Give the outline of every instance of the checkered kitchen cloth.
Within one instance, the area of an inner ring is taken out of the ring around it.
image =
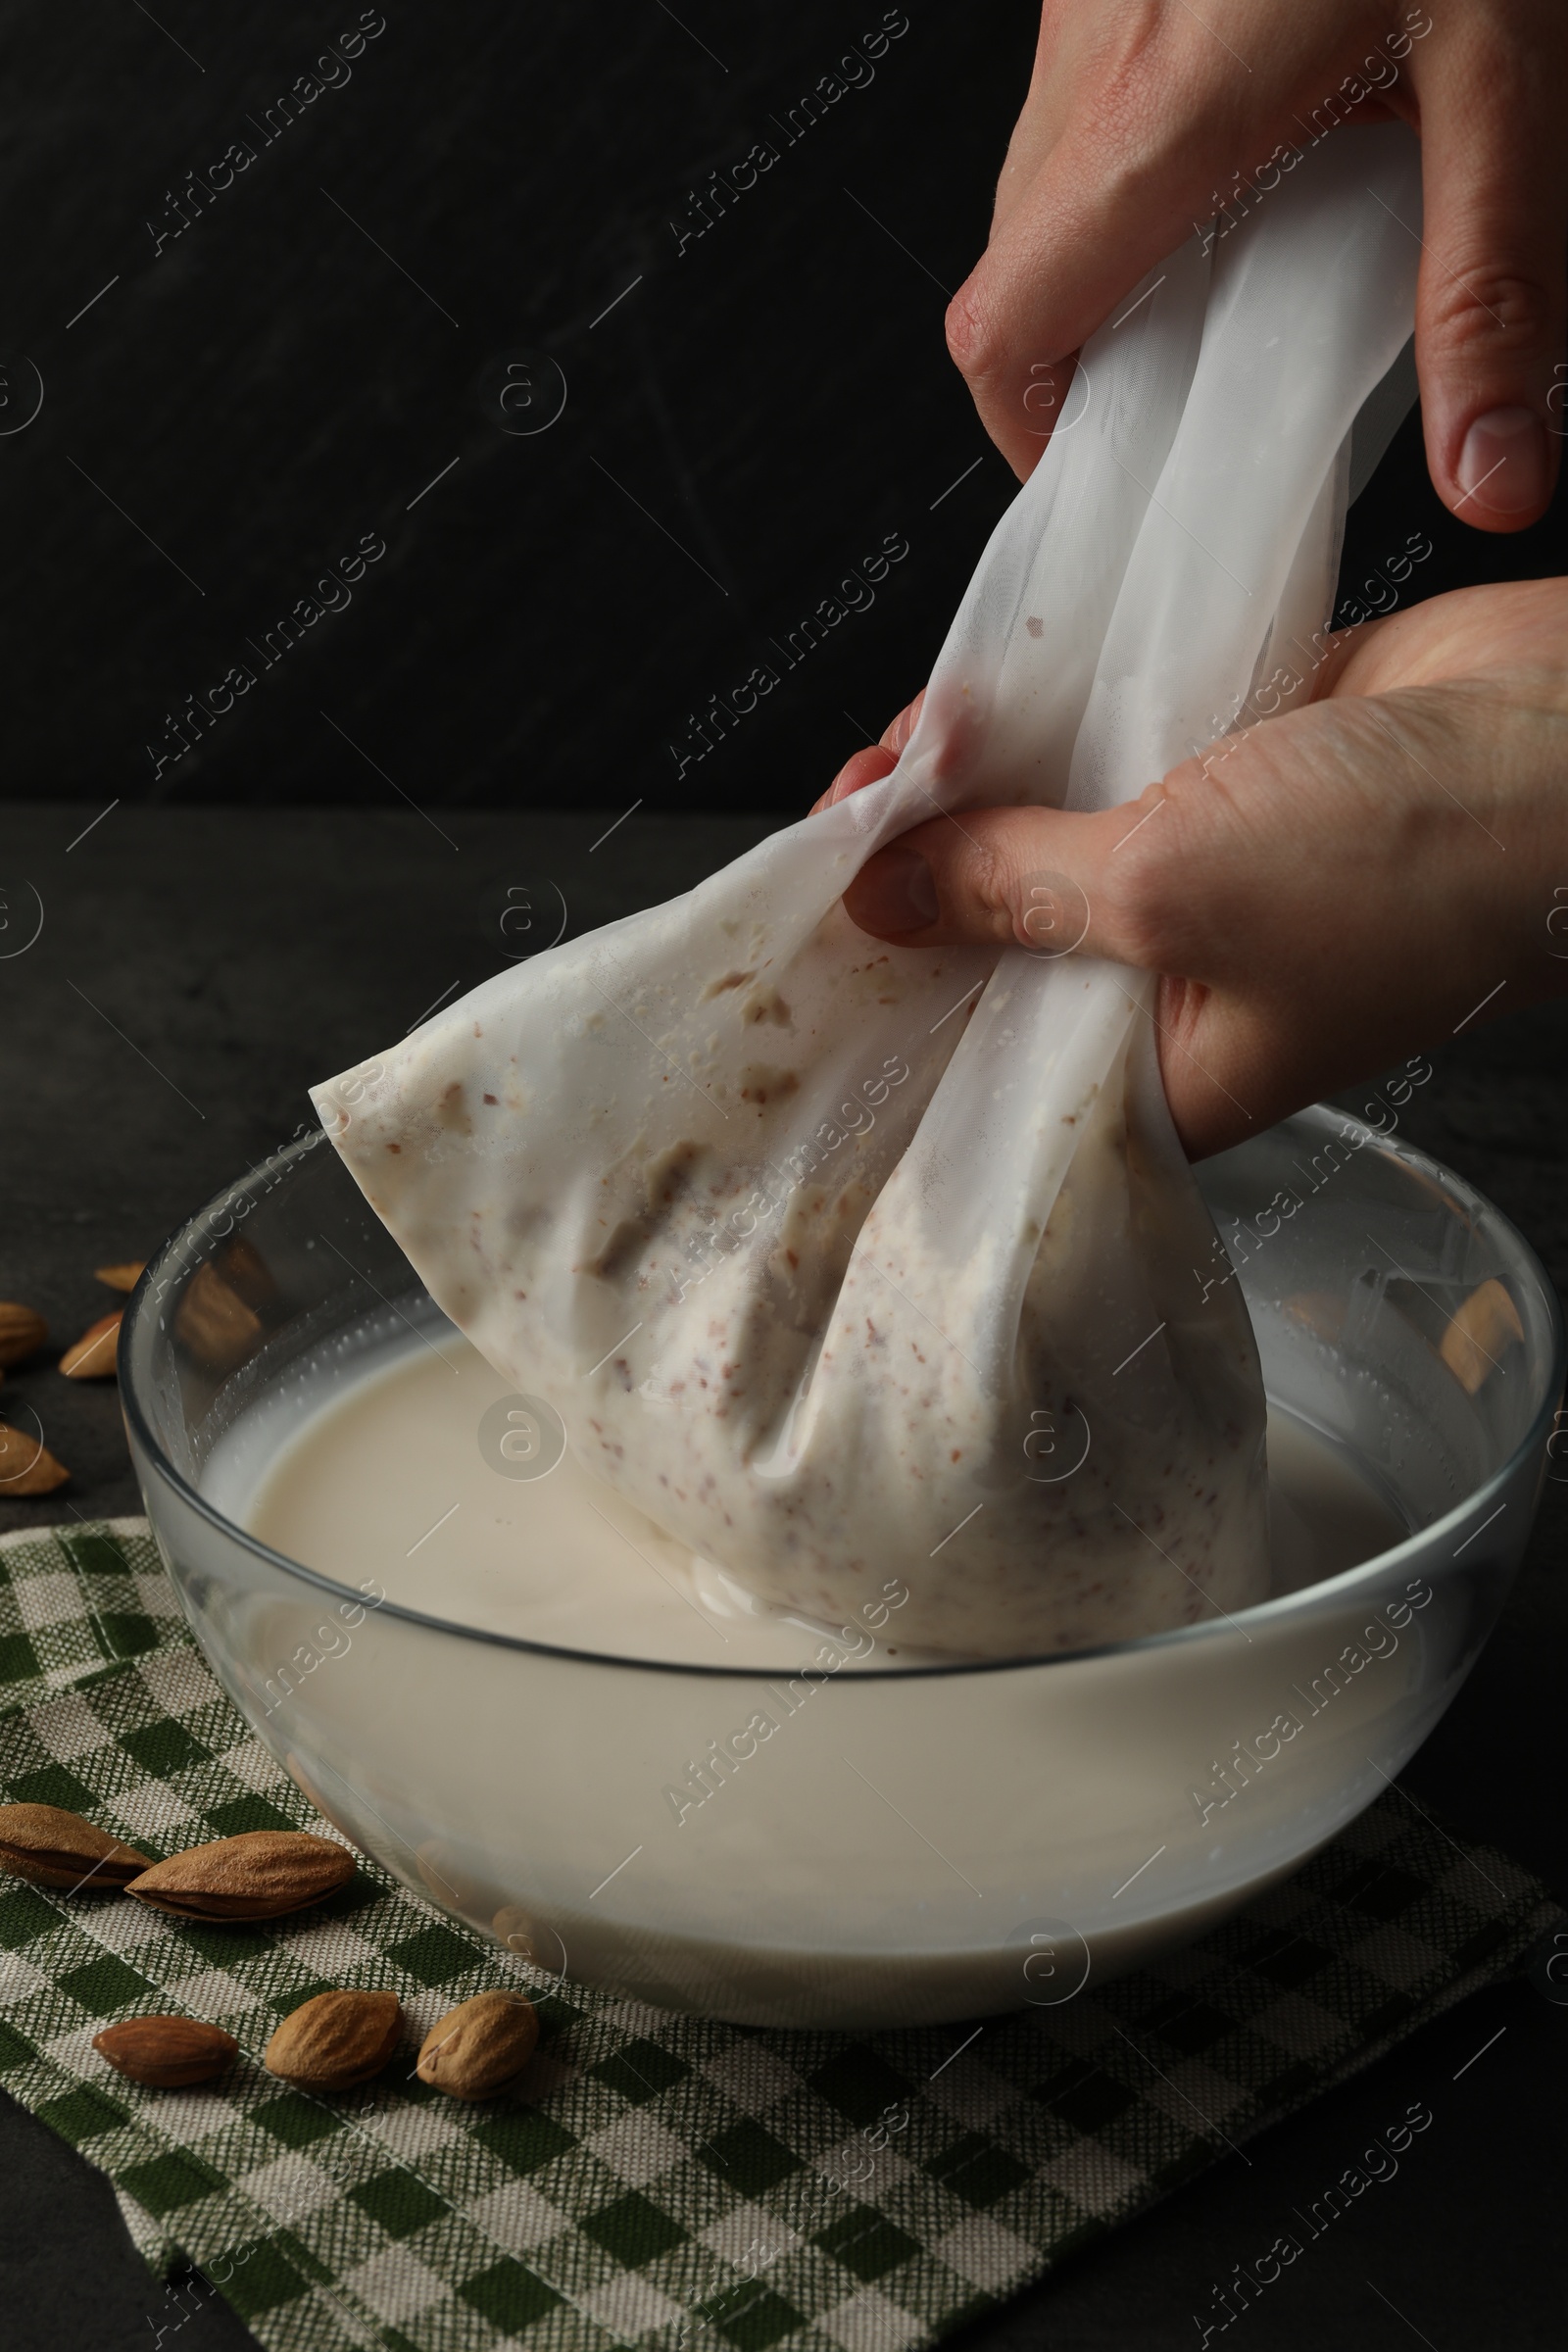
[[[1466,1853],[1394,1792],[1290,1882],[1163,1966],[1060,2006],[963,2027],[861,2034],[753,2032],[671,2016],[567,1983],[540,2000],[543,2045],[514,2090],[469,2108],[425,2088],[412,2074],[414,2047],[438,2014],[484,1987],[538,1979],[395,1884],[370,1862],[327,1905],[265,1931],[178,1924],[120,1897],[71,1898],[0,1879],[0,2081],[112,2178],[135,2239],[155,2267],[188,2257],[276,2352],[463,2352],[517,2340],[543,2351],[901,2352],[958,2327],[1515,1963],[1558,1915],[1536,1883],[1496,1853]],[[5,1798],[65,1805],[159,1853],[256,1827],[326,1829],[224,1697],[189,1636],[143,1521],[26,1533],[0,1543],[0,1781]],[[329,1985],[394,1987],[410,2017],[408,2044],[380,2080],[337,2100],[306,2095],[266,2075],[258,2057],[279,2017]],[[216,2022],[238,2037],[243,2058],[223,2084],[166,2094],[126,2083],[89,2046],[111,2020],[170,2010]]]

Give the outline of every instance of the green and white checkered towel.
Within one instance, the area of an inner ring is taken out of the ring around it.
[[[566,1983],[540,1997],[543,2046],[514,2089],[469,2108],[426,2088],[412,2073],[417,2040],[439,2014],[481,1988],[542,1980],[362,1861],[358,1878],[322,1907],[264,1929],[186,1925],[115,1895],[69,1897],[0,1879],[0,2081],[112,2178],[137,2243],[157,2267],[187,2256],[276,2352],[464,2352],[521,2339],[539,2351],[902,2352],[953,2329],[1375,2056],[1412,2028],[1510,1968],[1559,1914],[1529,1876],[1494,1852],[1463,1850],[1395,1791],[1287,1884],[1164,1965],[1060,2006],[966,2026],[869,2034],[760,2033],[672,2016]],[[243,1829],[325,1826],[223,1695],[191,1640],[143,1521],[125,1520],[26,1534],[0,1542],[0,1783],[5,1800],[62,1804],[160,1854]],[[378,2081],[335,2100],[305,2094],[265,2074],[259,2056],[280,2016],[327,1985],[395,1988],[410,2017],[410,2042]],[[237,2036],[243,2057],[221,2084],[173,2093],[138,2089],[93,2052],[92,2034],[124,2015],[173,2011],[212,2021]]]

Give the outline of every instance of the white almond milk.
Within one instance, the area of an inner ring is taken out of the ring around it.
[[[1044,1997],[1035,1978],[1054,1951],[1047,1998],[1132,1965],[1195,1934],[1295,1865],[1354,1809],[1367,1754],[1391,1754],[1417,1689],[1448,1670],[1427,1659],[1435,1630],[1410,1610],[1332,1695],[1323,1672],[1368,1621],[1364,1596],[1286,1619],[1260,1614],[1198,1642],[1172,1640],[1072,1658],[929,1672],[903,1631],[913,1567],[891,1551],[861,1608],[831,1624],[762,1608],[563,1454],[543,1477],[504,1474],[493,1432],[517,1401],[504,1380],[443,1322],[413,1332],[394,1311],[323,1345],[238,1419],[202,1468],[203,1499],[284,1555],[372,1598],[368,1607],[264,1567],[207,1622],[220,1669],[304,1790],[364,1849],[527,1962],[645,2000],[748,2024],[868,2026],[981,2015]],[[1275,1591],[1316,1583],[1394,1544],[1405,1531],[1341,1455],[1278,1414],[1269,1427]],[[1303,1726],[1290,1746],[1254,1740],[1284,1708]],[[1233,1747],[1252,1760],[1222,1778]]]
[[[793,1667],[824,1632],[841,1634],[855,1668],[895,1668],[926,1659],[900,1640],[901,1561],[889,1558],[869,1613],[883,1623],[840,1629],[760,1605],[578,1465],[568,1449],[543,1477],[504,1476],[480,1443],[480,1422],[513,1391],[465,1340],[448,1333],[377,1351],[269,1455],[256,1442],[215,1465],[206,1487],[217,1502],[276,1551],[353,1587],[375,1578],[392,1601],[449,1622],[573,1650],[718,1667]],[[1278,1412],[1269,1420],[1270,1510],[1276,1592],[1317,1582],[1385,1549],[1405,1532],[1369,1486],[1329,1446]]]

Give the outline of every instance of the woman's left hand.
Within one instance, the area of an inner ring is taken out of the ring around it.
[[[1345,633],[1314,680],[1312,702],[1220,741],[1129,803],[1095,814],[1014,806],[924,821],[868,860],[844,900],[861,929],[902,947],[986,942],[1040,949],[1042,906],[1076,909],[1077,952],[1161,974],[1156,1009],[1162,1076],[1177,1127],[1191,1157],[1217,1151],[1432,1044],[1568,988],[1568,579],[1461,590]],[[912,705],[878,747],[855,755],[818,807],[890,773],[912,725]]]

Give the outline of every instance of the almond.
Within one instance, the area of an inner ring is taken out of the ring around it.
[[[490,1932],[513,1955],[548,1974],[564,1971],[566,1959],[565,1948],[558,1933],[518,1905],[509,1903],[493,1915]]]
[[[95,1279],[115,1291],[127,1294],[132,1291],[145,1268],[145,1261],[127,1261],[94,1268]]]
[[[0,1366],[10,1366],[32,1354],[45,1344],[48,1335],[45,1321],[32,1310],[12,1301],[0,1301]]]
[[[312,1997],[286,2017],[270,2038],[262,2061],[270,2072],[305,2089],[343,2090],[368,2079],[385,2065],[399,2041],[403,2017],[397,1996],[389,1991],[331,1990]]]
[[[277,1287],[269,1265],[255,1245],[242,1234],[237,1234],[222,1251],[219,1264],[223,1280],[245,1303],[259,1312],[277,1298]]]
[[[238,2046],[233,2036],[211,2025],[172,2014],[128,2019],[94,2035],[93,2045],[122,2075],[141,2084],[163,2088],[185,2087],[209,2080],[224,2070],[236,2058]]]
[[[155,1865],[127,1883],[127,1891],[152,1907],[175,1917],[208,1921],[260,1921],[283,1916],[323,1900],[355,1874],[355,1856],[337,1842],[307,1833],[262,1831],[242,1834],[194,1847]]]
[[[487,2098],[517,2074],[531,2056],[538,2038],[538,2017],[531,2003],[519,1993],[495,1989],[472,1997],[444,2016],[425,2037],[416,2067],[420,2080],[456,2098],[469,2101]]]
[[[36,1802],[0,1806],[0,1868],[41,1886],[97,1891],[120,1888],[148,1869],[150,1858],[68,1810]]]
[[[491,1934],[512,1952],[525,1961],[541,1966],[536,1947],[537,1938],[533,1919],[519,1906],[510,1903],[495,1913],[491,1927]]]
[[[44,1447],[43,1443],[0,1420],[0,1499],[39,1495],[55,1492],[72,1474]]]
[[[1506,1289],[1494,1278],[1488,1278],[1464,1299],[1445,1329],[1438,1353],[1468,1396],[1476,1394],[1499,1363],[1511,1341],[1523,1341],[1524,1333],[1516,1305]]]
[[[1286,1298],[1283,1302],[1285,1310],[1294,1320],[1316,1337],[1330,1344],[1337,1342],[1343,1329],[1349,1300],[1348,1293],[1321,1291],[1304,1291]]]
[[[89,1327],[60,1360],[59,1369],[70,1379],[87,1379],[113,1376],[117,1368],[118,1337],[123,1309],[102,1316]]]
[[[226,1372],[238,1365],[258,1346],[264,1329],[258,1316],[209,1263],[202,1265],[181,1295],[174,1316],[174,1333],[196,1360],[214,1371]]]

